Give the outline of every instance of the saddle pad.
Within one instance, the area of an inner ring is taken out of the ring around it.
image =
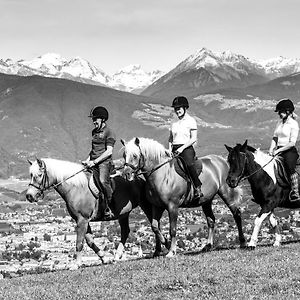
[[[187,169],[185,161],[181,157],[177,157],[174,164],[175,169],[178,174],[182,177],[188,181],[190,181],[191,180]],[[196,168],[197,173],[198,177],[202,171],[203,166],[202,165],[202,161],[198,159],[196,159],[194,163]]]
[[[88,184],[90,190],[94,196],[94,197],[98,198],[99,196],[99,191],[94,181],[94,179],[92,175],[91,175],[89,179]]]

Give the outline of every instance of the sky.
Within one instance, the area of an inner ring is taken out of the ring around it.
[[[0,59],[29,60],[46,53],[57,53],[67,59],[78,56],[88,61],[110,75],[122,68],[131,64],[140,64],[145,71],[157,69],[168,72],[187,57],[203,47],[219,52],[228,50],[255,59],[265,59],[280,56],[300,59],[300,0],[154,0],[0,0]]]

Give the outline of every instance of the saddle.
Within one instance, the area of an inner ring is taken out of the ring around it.
[[[187,188],[186,192],[184,196],[184,200],[181,206],[182,207],[193,207],[198,206],[198,200],[194,201],[194,185],[192,184],[192,180],[184,160],[182,157],[178,156],[175,161],[174,164],[175,171],[183,178],[187,181]],[[196,157],[194,163],[196,170],[198,177],[202,171],[203,168],[202,161]]]
[[[104,220],[105,216],[104,214],[105,208],[106,207],[105,204],[106,200],[105,199],[105,193],[104,193],[102,188],[100,189],[98,189],[93,176],[92,173],[88,172],[88,185],[89,189],[97,201],[97,208],[96,210],[97,212],[93,219],[98,221],[100,220]],[[115,183],[113,179],[111,177],[110,184],[111,185],[113,192],[115,189]],[[112,209],[113,201],[110,202],[112,203],[108,203],[108,206]]]

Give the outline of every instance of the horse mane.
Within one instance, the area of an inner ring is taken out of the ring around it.
[[[141,151],[144,156],[146,159],[155,160],[159,162],[164,158],[169,157],[167,158],[171,157],[171,153],[160,143],[157,141],[150,138],[145,138],[141,137],[140,139],[139,137],[140,144],[139,142],[140,149],[139,151],[139,149],[135,143],[136,138],[131,139],[127,144],[126,147],[127,151],[129,151],[138,155],[140,150]]]
[[[80,164],[68,161],[61,160],[49,158],[44,158],[46,159],[42,159],[45,163],[47,172],[49,177],[53,177],[57,179],[58,183],[59,182],[70,176],[74,175],[77,172],[83,169],[83,166]],[[67,180],[67,184],[70,184],[78,187],[81,186],[87,185],[87,178],[84,172],[80,172],[71,178]]]

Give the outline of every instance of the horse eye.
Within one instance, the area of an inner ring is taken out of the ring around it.
[[[136,159],[139,157],[135,154],[133,154],[133,158]]]

